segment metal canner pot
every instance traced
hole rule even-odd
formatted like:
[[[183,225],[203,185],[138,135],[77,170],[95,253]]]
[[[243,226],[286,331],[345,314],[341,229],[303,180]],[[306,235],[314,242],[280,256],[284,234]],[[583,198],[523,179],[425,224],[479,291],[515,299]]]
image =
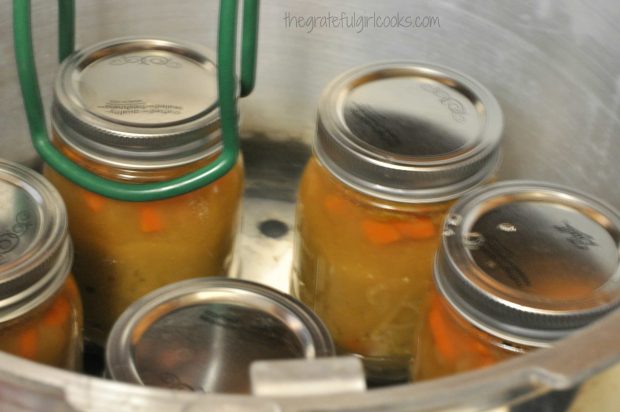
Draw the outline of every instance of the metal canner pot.
[[[239,107],[243,115],[242,138],[247,174],[244,218],[240,240],[240,276],[286,290],[290,266],[295,195],[299,175],[310,153],[320,92],[328,82],[349,68],[378,61],[405,59],[449,66],[480,80],[497,98],[505,114],[504,157],[498,178],[535,179],[564,185],[590,193],[619,209],[620,146],[616,142],[620,126],[620,45],[617,41],[620,6],[615,0],[553,2],[549,1],[527,2],[476,0],[464,2],[438,2],[399,0],[379,3],[368,0],[336,2],[326,0],[296,1],[276,0],[262,3],[257,88]],[[319,411],[352,410],[376,411],[485,410],[496,408],[503,410],[617,410],[620,398],[612,383],[620,376],[620,366],[608,369],[620,361],[620,313],[617,309],[594,324],[550,347],[483,370],[416,384],[367,389],[358,384],[359,370],[334,361],[314,369],[312,359],[301,365],[265,363],[252,374],[254,395],[214,395],[144,387],[53,369],[0,353],[0,411],[194,412],[199,411]],[[192,0],[177,4],[162,0],[143,2],[104,2],[81,0],[77,9],[78,47],[119,36],[136,35],[162,36],[201,42],[213,49],[216,43],[218,2]],[[11,45],[11,1],[0,2],[0,99],[0,157],[34,167],[41,165],[28,138]],[[33,6],[34,38],[44,98],[49,98],[57,69],[55,47],[57,31],[55,2],[36,2]],[[320,16],[331,16],[355,23],[322,26]],[[379,17],[394,16],[391,23],[377,27]]]

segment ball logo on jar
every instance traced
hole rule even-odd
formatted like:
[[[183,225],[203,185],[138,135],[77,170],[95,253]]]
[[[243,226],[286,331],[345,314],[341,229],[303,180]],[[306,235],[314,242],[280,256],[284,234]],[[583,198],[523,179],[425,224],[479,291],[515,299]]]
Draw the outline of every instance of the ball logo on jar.
[[[13,232],[19,235],[23,234],[26,230],[33,226],[31,212],[24,210],[19,212],[16,216],[16,222],[12,228]]]
[[[19,236],[11,232],[9,232],[0,234],[0,261],[2,261],[4,257],[4,254],[8,253],[15,249],[19,243]]]
[[[420,86],[422,89],[431,93],[438,97],[440,103],[448,107],[448,108],[452,114],[452,117],[456,122],[461,123],[465,121],[465,116],[467,112],[463,104],[454,98],[449,95],[447,91],[443,90],[439,87],[428,84],[424,84]]]
[[[176,69],[182,67],[182,64],[172,59],[166,57],[153,55],[143,56],[139,56],[122,56],[111,60],[109,64],[112,65],[138,64],[141,65],[156,65],[163,66]]]
[[[15,218],[16,223],[12,226],[11,231],[0,233],[0,263],[6,259],[6,255],[15,249],[19,244],[21,235],[26,232],[26,230],[33,226],[31,213],[27,211],[20,211]]]

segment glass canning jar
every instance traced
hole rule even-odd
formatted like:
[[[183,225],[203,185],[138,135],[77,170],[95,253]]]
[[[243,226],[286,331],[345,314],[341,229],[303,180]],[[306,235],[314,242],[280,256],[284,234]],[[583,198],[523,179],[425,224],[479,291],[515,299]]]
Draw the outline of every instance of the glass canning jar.
[[[396,62],[370,65],[349,71],[329,85],[323,94],[318,110],[318,128],[314,151],[301,180],[297,209],[294,266],[291,286],[293,293],[316,312],[327,325],[340,352],[357,354],[363,358],[368,376],[371,380],[392,381],[407,380],[411,351],[411,338],[421,320],[420,313],[431,285],[433,256],[439,244],[441,225],[448,209],[455,199],[491,178],[499,162],[499,148],[503,124],[501,109],[493,96],[475,80],[447,68],[413,63]]]
[[[56,82],[52,116],[53,141],[62,152],[77,164],[104,178],[129,183],[159,182],[183,175],[210,163],[221,150],[221,143],[215,62],[198,46],[166,40],[129,38],[113,40],[86,48],[68,57],[62,65]],[[188,278],[226,274],[230,268],[243,184],[243,166],[240,158],[235,167],[216,182],[189,193],[164,200],[145,202],[120,201],[106,198],[77,186],[47,166],[44,171],[63,197],[67,206],[70,232],[75,244],[74,274],[84,300],[86,338],[102,347],[114,322],[133,301],[164,285]]]
[[[465,197],[453,207],[443,229],[442,243],[435,264],[433,299],[424,314],[426,320],[417,337],[415,363],[412,376],[414,380],[429,379],[487,366],[533,349],[543,348],[599,318],[620,304],[620,268],[619,264],[620,216],[615,210],[585,194],[563,187],[545,183],[516,181],[492,185]]]
[[[70,272],[73,253],[67,230],[67,219],[64,205],[57,191],[42,176],[22,166],[0,159],[0,271],[0,350],[35,361],[53,366],[74,370],[81,368],[82,342],[82,307],[77,289]]]
[[[187,280],[158,289],[137,301],[126,310],[113,327],[106,346],[106,373],[111,379],[145,385],[217,393],[250,393],[250,367],[255,360],[286,359],[310,359],[335,355],[335,350],[327,329],[313,312],[290,296],[263,285],[245,280],[213,277]]]

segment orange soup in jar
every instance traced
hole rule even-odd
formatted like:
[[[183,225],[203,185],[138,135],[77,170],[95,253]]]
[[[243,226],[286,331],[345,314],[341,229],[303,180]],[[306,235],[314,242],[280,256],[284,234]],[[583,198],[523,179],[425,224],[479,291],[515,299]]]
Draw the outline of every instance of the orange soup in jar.
[[[498,164],[503,117],[498,103],[484,87],[474,80],[447,68],[411,63],[382,63],[352,70],[333,82],[324,93],[319,107],[317,136],[313,155],[302,177],[297,207],[294,270],[292,284],[293,293],[314,310],[325,321],[340,352],[357,354],[363,359],[369,380],[398,381],[407,379],[411,353],[411,339],[422,320],[420,313],[426,301],[431,282],[433,256],[439,244],[442,223],[449,207],[456,198],[489,180]]]
[[[85,169],[107,179],[131,184],[167,181],[203,167],[214,160],[222,149],[217,98],[216,65],[206,52],[197,46],[165,40],[145,39],[118,39],[92,46],[69,56],[61,67],[56,85],[52,120],[54,144],[68,157]],[[88,340],[102,346],[113,323],[132,302],[158,288],[184,279],[226,274],[230,268],[243,186],[243,166],[240,158],[235,167],[216,182],[186,194],[162,200],[146,202],[121,201],[107,198],[79,187],[50,168],[45,167],[45,174],[59,190],[67,205],[70,232],[75,244],[74,274],[84,300],[85,310],[85,333]]]
[[[425,322],[416,337],[416,355],[411,378],[418,381],[485,367],[534,349],[548,347],[555,341],[589,324],[620,304],[620,271],[618,251],[620,239],[620,215],[605,204],[585,194],[563,187],[545,183],[516,181],[492,185],[463,198],[451,210],[442,232],[442,243],[436,259],[434,276],[435,286],[431,301],[424,314]]]
[[[58,193],[43,177],[25,167],[0,159],[0,195],[2,206],[0,213],[0,350],[28,359],[49,365],[77,371],[81,366],[82,344],[82,307],[77,289],[70,272],[73,253],[67,230],[67,218],[63,203]]]
[[[523,353],[534,348],[527,345],[517,345],[477,328],[460,315],[439,295],[435,293],[431,298],[426,314],[426,320],[419,333],[420,339],[416,347],[416,361],[412,368],[414,381],[429,379],[489,366],[501,361]]]

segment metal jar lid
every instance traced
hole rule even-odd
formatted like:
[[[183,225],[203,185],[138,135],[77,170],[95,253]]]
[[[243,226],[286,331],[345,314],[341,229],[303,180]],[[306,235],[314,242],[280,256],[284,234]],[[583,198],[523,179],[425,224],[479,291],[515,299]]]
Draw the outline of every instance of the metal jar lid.
[[[213,154],[221,149],[220,116],[218,103],[217,68],[209,52],[196,45],[160,39],[124,38],[102,42],[76,52],[68,57],[61,66],[56,80],[52,116],[53,126],[61,140],[83,155],[102,164],[139,169],[170,167],[188,163]]]
[[[604,203],[585,194],[565,187],[536,182],[512,181],[493,185],[464,197],[451,210],[445,224],[442,245],[436,259],[435,280],[440,291],[458,312],[481,329],[512,342],[538,347],[543,347],[604,315],[620,304],[620,267],[619,263],[620,215]]]
[[[311,358],[334,355],[335,351],[330,335],[317,316],[297,300],[266,286],[243,280],[214,277],[193,279],[166,286],[142,298],[129,307],[115,324],[108,339],[106,350],[106,374],[116,380],[162,387],[220,393],[246,393],[250,392],[249,367],[254,360],[297,358]]]
[[[317,138],[314,151],[325,167],[342,182],[364,193],[377,197],[400,202],[435,202],[456,198],[485,180],[497,167],[499,160],[499,148],[503,127],[503,119],[500,107],[493,95],[477,81],[453,70],[439,66],[409,62],[389,62],[365,66],[351,70],[332,82],[323,93],[319,106]]]
[[[5,322],[16,318],[30,311],[49,299],[64,283],[69,272],[72,261],[72,250],[67,231],[67,219],[64,205],[59,194],[46,179],[33,171],[15,163],[0,159],[0,322]]]

